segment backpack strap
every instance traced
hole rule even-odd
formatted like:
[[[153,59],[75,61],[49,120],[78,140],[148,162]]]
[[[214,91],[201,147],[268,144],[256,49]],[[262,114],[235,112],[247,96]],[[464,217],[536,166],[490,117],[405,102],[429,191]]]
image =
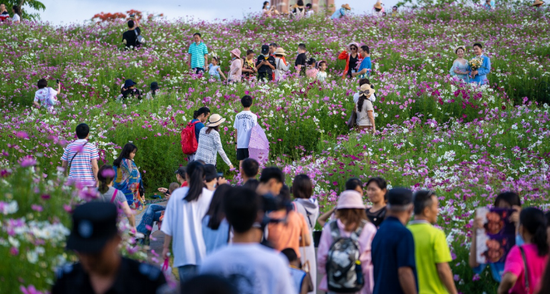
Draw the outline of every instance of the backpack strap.
[[[114,192],[112,197],[110,201],[112,203],[114,203],[115,198],[116,200],[116,194],[117,196],[118,189],[115,189],[115,192]]]
[[[524,267],[524,280],[526,293],[530,294],[531,293],[530,289],[529,278],[529,272],[528,268],[527,261],[524,249],[522,246],[519,246],[519,249],[521,253],[523,261]]]
[[[333,220],[329,223],[332,239],[333,237],[333,242],[340,238],[340,232],[338,227],[337,220]]]
[[[351,234],[350,238],[354,241],[358,241],[360,234],[361,236],[362,230],[367,222],[366,220],[362,220],[361,222],[355,231]]]

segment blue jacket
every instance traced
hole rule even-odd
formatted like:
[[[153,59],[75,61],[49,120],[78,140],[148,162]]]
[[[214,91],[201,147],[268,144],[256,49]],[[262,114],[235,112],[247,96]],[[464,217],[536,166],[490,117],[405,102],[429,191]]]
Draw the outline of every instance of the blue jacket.
[[[481,57],[483,60],[482,66],[478,69],[478,73],[474,78],[470,79],[471,84],[472,83],[478,83],[479,85],[483,85],[488,83],[487,74],[489,74],[491,70],[491,63],[490,58],[482,54]],[[472,70],[469,65],[468,65],[468,69],[471,74]]]

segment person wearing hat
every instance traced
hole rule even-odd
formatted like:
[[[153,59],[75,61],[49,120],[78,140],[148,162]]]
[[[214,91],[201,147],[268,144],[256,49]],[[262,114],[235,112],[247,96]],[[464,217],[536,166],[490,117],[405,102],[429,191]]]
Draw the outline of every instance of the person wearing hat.
[[[118,231],[117,224],[118,212],[115,204],[107,202],[89,202],[76,207],[72,216],[73,224],[71,232],[67,240],[66,248],[75,252],[80,262],[61,266],[57,271],[57,279],[52,288],[51,294],[78,293],[159,293],[167,287],[164,275],[159,268],[148,264],[138,262],[121,256],[119,248],[122,239]]]
[[[285,50],[280,47],[276,49],[274,53],[275,57],[276,70],[275,71],[275,80],[278,81],[284,78],[285,76],[288,72],[290,68],[290,64],[289,64],[283,59],[286,55]]]
[[[269,45],[262,45],[261,50],[261,54],[258,58],[256,62],[256,69],[258,73],[258,80],[273,80],[273,70],[275,70],[275,58],[269,54]]]
[[[454,51],[457,56],[450,71],[450,76],[455,76],[461,79],[466,83],[470,82],[469,81],[468,61],[464,58],[465,52],[465,47],[463,46],[457,46]]]
[[[375,134],[375,125],[374,112],[373,105],[369,98],[375,93],[375,90],[371,88],[370,84],[366,83],[361,86],[359,94],[359,98],[355,106],[356,117],[356,123],[360,131],[361,130],[365,130],[371,133]]]
[[[157,91],[160,89],[157,82],[152,82],[150,86],[150,92],[147,93],[146,98],[147,99],[153,99],[156,95]]]
[[[131,79],[127,79],[124,84],[121,88],[121,96],[120,96],[116,99],[120,101],[127,98],[130,96],[134,98],[142,99],[141,98],[143,93],[138,89],[136,89],[135,85],[137,84],[132,80]]]
[[[343,237],[351,237],[352,234],[356,234],[361,253],[360,258],[364,280],[364,285],[360,293],[365,294],[372,293],[373,285],[373,278],[371,248],[371,243],[376,233],[376,228],[368,219],[366,214],[365,205],[359,192],[351,190],[346,190],[340,194],[336,207],[336,219],[330,221],[324,226],[318,248],[317,256],[318,268],[318,273],[323,276],[318,289],[328,292],[328,288],[326,270],[326,265],[331,246],[334,241],[333,234]]]
[[[223,160],[229,167],[231,169],[233,169],[233,165],[227,156],[223,148],[220,137],[219,132],[219,126],[226,120],[218,114],[214,114],[210,116],[210,117],[206,127],[201,129],[200,134],[200,139],[198,143],[197,151],[195,156],[195,160],[204,162],[206,164],[211,164],[216,165],[217,153],[219,153]]]
[[[411,190],[403,188],[394,188],[389,191],[387,195],[387,211],[385,219],[380,226],[372,242],[372,259],[374,278],[374,294],[393,293],[397,294],[408,293],[418,293],[418,282],[415,255],[415,245],[413,235],[405,226],[411,218],[413,211],[413,195]]]
[[[373,13],[375,17],[379,17],[383,16],[384,10],[384,9],[380,1],[377,1],[373,7]]]
[[[339,60],[346,60],[346,65],[342,77],[342,79],[348,78],[352,78],[352,73],[357,72],[357,67],[360,63],[362,59],[361,55],[358,53],[359,45],[355,42],[351,42],[346,49],[342,51],[338,57]]]
[[[242,76],[242,64],[241,53],[240,49],[236,48],[230,52],[231,58],[231,62],[229,76],[228,82],[241,82]]]
[[[331,19],[338,19],[342,18],[346,16],[347,12],[351,10],[351,6],[350,8],[349,4],[343,4],[340,9],[336,10],[332,16],[331,15]]]
[[[544,3],[544,1],[540,0],[535,0],[535,2],[531,5],[539,9],[541,8],[541,7]]]

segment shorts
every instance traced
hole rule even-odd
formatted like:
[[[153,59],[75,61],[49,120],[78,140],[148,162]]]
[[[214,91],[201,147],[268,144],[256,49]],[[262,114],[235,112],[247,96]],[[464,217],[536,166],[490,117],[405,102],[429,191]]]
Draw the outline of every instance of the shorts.
[[[237,160],[243,160],[249,158],[249,153],[248,148],[240,148],[238,149],[237,150]]]
[[[206,72],[204,70],[204,68],[198,67],[192,69],[195,71],[195,74],[198,74],[202,72],[202,73]]]

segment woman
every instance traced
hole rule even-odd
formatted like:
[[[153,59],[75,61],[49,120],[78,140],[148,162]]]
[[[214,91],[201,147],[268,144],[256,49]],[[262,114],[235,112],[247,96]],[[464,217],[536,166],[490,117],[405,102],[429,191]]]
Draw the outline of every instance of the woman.
[[[547,242],[546,221],[544,213],[539,209],[532,207],[528,207],[521,211],[519,219],[519,231],[525,244],[520,246],[516,245],[511,249],[506,258],[503,277],[498,289],[499,294],[513,293],[524,294],[530,294],[539,287],[547,261],[549,249]]]
[[[310,178],[304,174],[296,175],[291,188],[293,196],[295,199],[293,203],[294,205],[294,210],[301,214],[304,218],[309,229],[309,235],[312,240],[313,238],[313,231],[315,227],[316,221],[319,215],[319,208],[316,199],[311,199],[313,192],[313,184]],[[308,247],[300,247],[301,261],[303,265],[309,260],[310,268],[310,275],[313,282],[314,288],[311,293],[316,293],[315,286],[317,279],[317,271],[314,245],[312,241]]]
[[[134,207],[138,206],[139,200],[144,201],[144,199],[139,193],[139,189],[141,181],[140,173],[134,161],[135,156],[138,148],[132,143],[127,143],[123,148],[118,158],[114,160],[113,165],[114,166],[116,175],[114,185],[115,188],[123,192],[129,205]],[[138,202],[134,206],[134,201]]]
[[[455,54],[459,57],[453,62],[453,66],[450,70],[450,74],[451,76],[455,76],[461,79],[468,84],[469,80],[468,62],[465,58],[464,60],[465,51],[465,47],[461,46],[460,46],[455,49]]]
[[[229,82],[241,82],[242,76],[242,61],[240,57],[241,53],[241,52],[238,48],[234,49],[230,52],[231,58],[231,62],[229,76]]]
[[[219,125],[225,122],[225,118],[223,118],[218,114],[213,114],[209,119],[209,121],[206,125],[206,127],[200,130],[200,139],[198,143],[198,148],[194,160],[198,161],[202,161],[206,164],[211,164],[216,165],[217,153],[219,153],[223,160],[229,167],[231,170],[233,167],[225,152],[224,152],[219,133]]]
[[[347,50],[342,51],[338,57],[338,59],[342,60],[346,60],[346,65],[343,74],[342,78],[345,79],[347,75],[347,77],[351,79],[352,77],[352,73],[355,73],[359,64],[361,64],[362,58],[358,52],[359,46],[357,43],[353,42],[348,45]]]
[[[346,16],[347,12],[351,10],[351,7],[348,5],[350,4],[343,4],[340,9],[337,9],[331,17],[331,19],[338,19],[343,18]]]
[[[174,191],[167,204],[164,217],[161,228],[165,235],[162,257],[165,259],[169,259],[170,245],[172,243],[173,263],[173,267],[178,267],[181,284],[197,275],[197,267],[206,255],[206,248],[202,232],[202,219],[208,209],[212,199],[213,193],[204,188],[204,165],[197,161],[193,161],[186,168],[186,179],[188,183],[188,187],[181,188]]]
[[[360,249],[360,258],[364,280],[364,285],[360,293],[365,294],[372,293],[374,284],[371,251],[371,244],[377,229],[372,223],[368,222],[363,203],[361,194],[355,191],[348,191],[343,192],[338,199],[336,214],[336,220],[333,220],[324,227],[318,249],[318,269],[320,274],[324,274],[322,280],[319,286],[319,290],[328,291],[326,271],[326,265],[330,248],[333,242],[332,232],[337,230],[340,237],[349,237],[357,232],[358,228],[363,227],[360,235],[356,236]]]
[[[242,67],[243,76],[246,80],[250,80],[251,78],[255,77],[256,72],[256,68],[255,64],[256,60],[254,58],[254,51],[249,49],[246,54],[247,54],[245,59],[243,63],[243,69]]]
[[[155,98],[157,91],[160,89],[157,82],[152,82],[150,86],[150,92],[147,93],[146,98],[146,99],[150,100],[154,98]]]
[[[264,16],[270,17],[273,15],[279,15],[279,13],[275,8],[274,6],[269,7],[269,1],[264,1],[262,9],[262,12]]]
[[[521,209],[521,202],[519,196],[513,192],[504,192],[497,195],[494,203],[494,207],[499,208],[517,210],[510,217],[513,222],[516,223],[516,228],[519,228],[519,212]],[[475,274],[481,274],[487,265],[488,264],[478,264],[476,257],[477,256],[476,249],[476,239],[477,229],[483,227],[483,221],[481,217],[475,217],[472,228],[470,252],[469,259],[469,264]],[[489,265],[493,279],[498,282],[500,282],[504,269],[504,262],[498,262],[496,263],[490,263]],[[524,243],[520,236],[516,236],[516,244],[520,245]]]
[[[16,23],[16,24],[20,23],[22,15],[21,8],[19,6],[15,5],[13,7],[14,15],[12,19],[12,23]]]
[[[387,183],[383,178],[379,177],[370,178],[367,182],[367,195],[372,204],[372,207],[366,209],[367,216],[378,229],[385,218],[386,212],[386,201]]]
[[[120,207],[128,219],[129,223],[132,228],[131,232],[132,234],[136,233],[135,216],[132,211],[128,204],[127,200],[123,192],[113,187],[113,179],[115,175],[115,171],[113,170],[112,166],[108,165],[103,165],[99,170],[97,175],[99,183],[97,190],[98,195],[97,201],[109,202],[113,203]],[[144,237],[139,232],[135,237]]]
[[[163,219],[166,207],[161,205],[152,204],[147,207],[146,211],[142,215],[141,220],[136,229],[140,233],[144,234],[144,238],[141,243],[149,247],[150,243],[150,236],[152,232],[153,226],[155,222],[161,222]],[[158,191],[165,194],[166,200],[170,200],[170,196],[176,189],[180,188],[181,183],[174,182],[170,184],[168,189],[164,188],[158,188]]]
[[[380,1],[378,1],[373,7],[373,13],[375,17],[382,17],[384,12],[384,9]]]
[[[231,186],[227,184],[222,184],[216,188],[211,202],[207,212],[202,221],[202,232],[206,248],[206,256],[217,250],[227,245],[229,241],[230,226],[226,219],[223,204],[223,199],[225,195],[231,188]]]
[[[364,194],[363,188],[363,185],[360,179],[356,178],[351,178],[346,181],[345,185],[345,189],[346,191],[351,190],[356,191],[362,195]],[[336,206],[319,217],[317,221],[323,227],[324,227],[328,219],[333,219],[333,214],[336,209]]]
[[[303,0],[298,0],[296,4],[293,7],[292,13],[293,13],[296,18],[296,19],[300,19],[304,17],[305,15],[306,8],[305,8]]]
[[[288,63],[284,60],[284,56],[287,56],[284,50],[285,49],[278,47],[274,53],[275,57],[275,67],[276,65],[275,74],[275,80],[278,81],[284,79],[290,68],[290,64]]]
[[[361,87],[359,98],[355,108],[356,113],[357,117],[356,122],[359,130],[364,130],[373,134],[376,132],[374,116],[374,111],[372,103],[368,98],[376,91],[371,88],[370,84],[363,84]]]

